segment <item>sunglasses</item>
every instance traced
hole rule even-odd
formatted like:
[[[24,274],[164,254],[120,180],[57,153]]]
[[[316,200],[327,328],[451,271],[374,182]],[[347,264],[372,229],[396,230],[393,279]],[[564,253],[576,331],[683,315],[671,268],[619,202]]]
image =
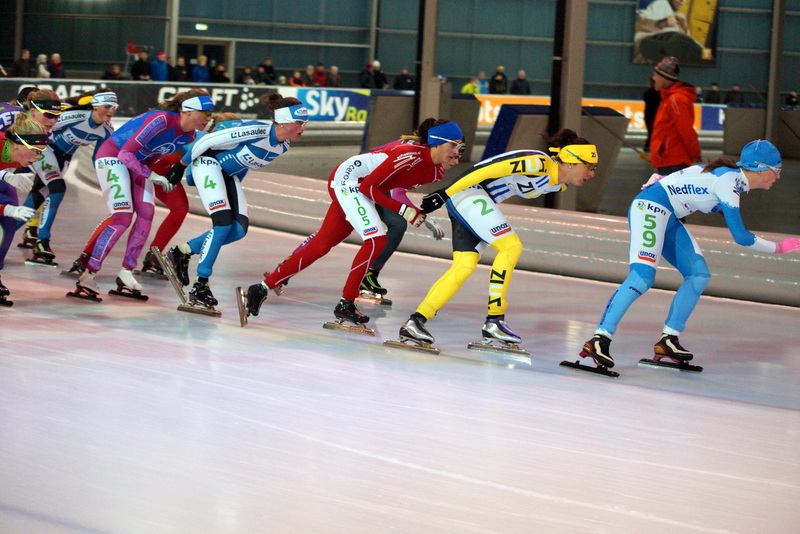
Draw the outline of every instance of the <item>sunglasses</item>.
[[[463,154],[464,149],[465,151],[466,144],[462,142],[460,143],[453,140],[448,139],[433,135],[429,135],[430,138],[439,140],[444,141],[453,145],[458,149],[460,154]]]
[[[46,111],[41,108],[37,105],[35,101],[32,101],[32,106],[43,115],[46,119],[57,119],[62,112],[60,111],[50,110]]]
[[[46,150],[46,146],[42,148],[38,146],[29,144],[18,134],[14,134],[17,142],[27,148],[36,152],[40,154]]]
[[[768,169],[773,171],[776,175],[780,175],[782,169],[780,167],[776,167],[760,162],[755,161],[755,163],[762,166],[767,167]]]
[[[587,161],[583,159],[571,151],[570,150],[566,150],[568,153],[574,157],[580,162],[590,171],[595,171],[597,168],[597,164],[594,164]]]
[[[308,122],[308,120],[297,120],[293,123],[299,126],[306,126],[306,125]]]

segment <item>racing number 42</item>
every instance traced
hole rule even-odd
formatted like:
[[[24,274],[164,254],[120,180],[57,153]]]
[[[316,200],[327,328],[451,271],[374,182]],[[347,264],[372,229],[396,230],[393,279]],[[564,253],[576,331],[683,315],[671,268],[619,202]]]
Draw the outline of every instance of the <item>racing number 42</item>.
[[[106,179],[107,182],[112,183],[109,187],[114,193],[113,199],[118,199],[126,197],[122,192],[122,186],[117,183],[120,178],[113,172],[112,168],[109,168]]]

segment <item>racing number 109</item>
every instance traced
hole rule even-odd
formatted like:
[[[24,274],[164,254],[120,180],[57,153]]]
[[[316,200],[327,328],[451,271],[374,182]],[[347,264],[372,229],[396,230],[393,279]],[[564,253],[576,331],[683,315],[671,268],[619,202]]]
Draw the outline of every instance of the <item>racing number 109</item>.
[[[644,228],[645,230],[642,235],[643,245],[648,248],[651,248],[655,246],[657,240],[655,232],[651,231],[657,226],[656,216],[652,214],[647,214],[644,216],[645,222]]]

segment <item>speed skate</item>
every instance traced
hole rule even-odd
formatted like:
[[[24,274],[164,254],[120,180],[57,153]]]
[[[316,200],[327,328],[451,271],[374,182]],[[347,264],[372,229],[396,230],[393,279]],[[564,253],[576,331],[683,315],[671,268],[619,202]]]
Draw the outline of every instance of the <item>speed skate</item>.
[[[640,359],[638,364],[645,366],[658,367],[691,372],[703,372],[703,367],[701,366],[693,365],[688,363],[684,360],[674,360],[664,355],[660,355],[656,354],[652,359]],[[662,359],[666,359],[669,361],[662,361]]]
[[[423,352],[438,355],[442,351],[428,343],[422,342],[408,338],[403,339],[402,335],[399,340],[387,340],[383,342],[383,346],[398,348],[420,352]]]
[[[181,303],[176,310],[185,312],[217,317],[221,317],[221,312],[212,306],[208,306],[198,300],[193,299],[190,301],[183,289],[183,286],[178,279],[170,261],[166,258],[157,246],[152,246],[151,251],[156,258],[167,278],[180,299]]]
[[[346,299],[342,298],[335,308],[334,313],[336,320],[333,322],[327,322],[323,324],[323,328],[338,330],[343,330],[354,333],[375,336],[375,331],[365,326],[365,323],[369,321],[369,317],[359,311],[356,307],[354,302]]]
[[[378,293],[373,292],[364,290],[361,290],[360,294],[356,299],[357,302],[362,302],[372,304],[377,304],[387,306],[392,306],[392,300]]]
[[[467,349],[490,352],[497,352],[512,353],[530,357],[531,356],[531,352],[521,347],[516,343],[510,343],[490,338],[485,338],[479,342],[472,342],[467,345]]]
[[[375,331],[360,323],[354,323],[342,318],[338,318],[334,321],[325,322],[322,326],[326,329],[337,330],[342,330],[353,333],[373,336],[375,335]]]

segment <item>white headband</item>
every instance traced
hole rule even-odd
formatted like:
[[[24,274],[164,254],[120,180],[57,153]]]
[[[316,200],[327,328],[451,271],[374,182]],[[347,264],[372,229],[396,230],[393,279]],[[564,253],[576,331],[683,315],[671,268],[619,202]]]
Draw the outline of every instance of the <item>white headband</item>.
[[[274,109],[274,122],[284,124],[299,121],[308,122],[308,110],[301,104],[282,108]]]
[[[182,104],[181,111],[213,111],[214,107],[213,100],[209,96],[201,95],[185,100]]]
[[[102,92],[94,95],[93,96],[91,104],[93,106],[100,106],[109,105],[113,107],[118,107],[118,102],[116,93],[110,92]]]

